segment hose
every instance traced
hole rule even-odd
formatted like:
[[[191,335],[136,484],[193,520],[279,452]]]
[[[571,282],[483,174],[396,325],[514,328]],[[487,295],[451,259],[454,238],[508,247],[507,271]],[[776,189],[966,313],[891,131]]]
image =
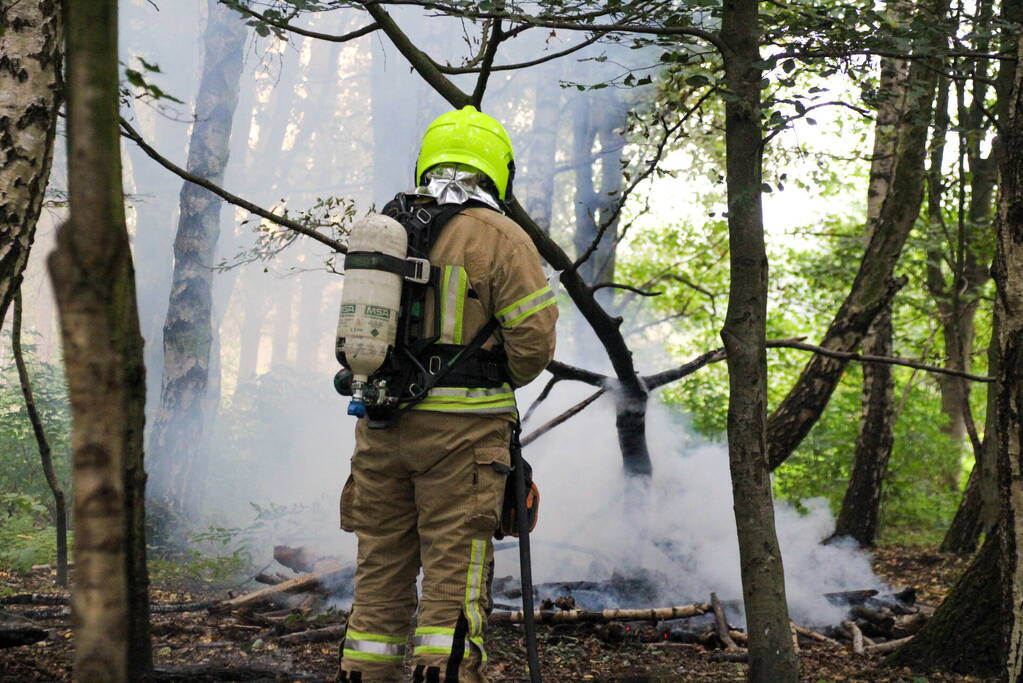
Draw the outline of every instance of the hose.
[[[515,478],[516,512],[519,536],[519,546],[521,585],[527,658],[531,683],[542,683],[536,635],[533,595],[533,586],[529,537],[530,522],[527,508],[525,468],[518,437],[518,428],[515,428],[511,451],[513,474]]]

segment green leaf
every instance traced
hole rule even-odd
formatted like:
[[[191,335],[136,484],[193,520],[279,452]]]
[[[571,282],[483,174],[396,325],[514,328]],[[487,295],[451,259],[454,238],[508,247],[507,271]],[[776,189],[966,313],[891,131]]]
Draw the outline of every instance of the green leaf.
[[[782,63],[783,70],[787,73],[791,73],[796,67],[795,60],[789,59]]]
[[[709,84],[710,82],[709,78],[701,74],[696,74],[686,78],[685,82],[689,85],[696,87],[704,86]]]

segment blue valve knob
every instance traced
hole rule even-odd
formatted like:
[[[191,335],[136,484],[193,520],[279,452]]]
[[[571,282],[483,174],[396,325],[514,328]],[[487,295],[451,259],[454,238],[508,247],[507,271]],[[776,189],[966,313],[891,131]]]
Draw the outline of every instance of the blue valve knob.
[[[365,417],[366,411],[365,402],[359,400],[352,400],[349,405],[347,410],[347,414],[359,418]]]

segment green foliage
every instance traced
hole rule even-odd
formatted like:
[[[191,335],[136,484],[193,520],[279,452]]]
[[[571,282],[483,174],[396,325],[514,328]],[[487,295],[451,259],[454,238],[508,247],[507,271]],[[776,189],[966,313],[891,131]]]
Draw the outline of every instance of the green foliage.
[[[36,440],[27,414],[16,368],[12,358],[0,367],[0,495],[15,494],[42,502],[52,522],[53,499],[43,473]],[[35,356],[34,345],[24,342],[23,346],[36,404],[51,449],[56,475],[66,495],[70,496],[70,411],[62,369],[57,365],[39,361]]]
[[[24,573],[29,571],[33,565],[53,562],[56,556],[56,538],[55,529],[50,519],[50,512],[39,500],[29,495],[8,492],[0,494],[0,566]],[[69,545],[72,543],[69,533]]]
[[[162,587],[192,591],[224,589],[247,581],[252,572],[253,561],[251,544],[243,529],[212,526],[187,538],[187,544],[174,553],[150,552],[149,569],[153,581]]]

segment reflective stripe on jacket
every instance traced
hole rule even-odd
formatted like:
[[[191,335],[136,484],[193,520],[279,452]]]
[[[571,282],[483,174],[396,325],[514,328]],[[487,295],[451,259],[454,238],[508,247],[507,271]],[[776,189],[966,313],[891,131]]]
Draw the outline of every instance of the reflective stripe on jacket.
[[[516,409],[513,389],[531,382],[553,358],[555,343],[555,327],[558,315],[555,296],[548,285],[537,250],[523,230],[510,219],[491,209],[472,207],[457,215],[445,226],[430,255],[431,264],[440,268],[439,296],[427,298],[426,322],[428,331],[439,314],[440,344],[467,344],[492,317],[497,318],[501,328],[484,348],[502,346],[508,359],[508,374],[512,383],[489,389],[449,387],[434,388],[414,409],[469,414],[515,415]],[[439,311],[435,311],[435,299],[439,304]]]

